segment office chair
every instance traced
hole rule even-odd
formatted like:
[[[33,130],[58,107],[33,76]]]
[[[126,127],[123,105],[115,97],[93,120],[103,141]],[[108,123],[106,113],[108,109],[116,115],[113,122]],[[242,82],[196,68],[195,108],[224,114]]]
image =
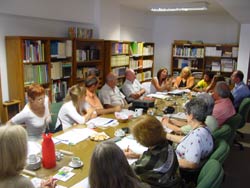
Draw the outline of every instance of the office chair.
[[[223,180],[224,173],[223,169],[221,165],[217,160],[213,159],[209,159],[206,164],[202,167],[201,171],[198,177],[197,184],[197,188],[220,188],[221,184]]]
[[[58,102],[56,103],[52,103],[50,107],[51,113],[51,123],[49,125],[49,132],[55,133],[54,132],[57,119],[58,113],[60,109],[63,104],[63,102]]]
[[[222,166],[224,162],[225,161],[229,154],[230,148],[229,144],[225,141],[225,140],[222,139],[218,140],[215,144],[215,149],[211,155],[210,155],[209,159],[214,159],[221,163]]]
[[[239,107],[238,112],[242,117],[242,118],[238,126],[237,125],[236,133],[237,134],[239,134],[243,139],[244,135],[244,134],[238,131],[237,130],[243,128],[246,123],[246,122],[248,119],[249,114],[250,110],[250,98],[248,97],[249,98],[244,98]],[[239,146],[242,151],[244,149],[243,145],[236,140],[234,140],[234,144],[240,145]]]
[[[218,129],[213,132],[212,131],[213,138],[214,136],[215,143],[219,141],[218,140],[222,139],[226,141],[228,143],[234,138],[231,138],[235,136],[234,135],[232,132],[233,131],[229,125],[227,124],[223,124],[221,128]]]

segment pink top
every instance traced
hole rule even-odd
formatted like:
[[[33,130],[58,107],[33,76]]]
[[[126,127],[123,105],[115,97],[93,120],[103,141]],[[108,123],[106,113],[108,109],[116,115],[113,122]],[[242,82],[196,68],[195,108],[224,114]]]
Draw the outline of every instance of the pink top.
[[[225,121],[236,113],[235,109],[230,99],[228,98],[222,98],[224,99],[215,100],[215,104],[214,106],[212,115],[215,117],[218,122],[219,127],[223,126],[222,125]]]

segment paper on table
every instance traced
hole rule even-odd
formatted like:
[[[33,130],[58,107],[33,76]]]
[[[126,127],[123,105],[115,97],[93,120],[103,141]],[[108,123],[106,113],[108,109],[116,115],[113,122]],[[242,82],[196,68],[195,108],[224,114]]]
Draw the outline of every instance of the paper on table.
[[[88,182],[88,177],[86,177],[86,178],[72,186],[71,188],[90,188],[89,181]]]
[[[165,127],[163,127],[165,132],[169,133],[173,132],[173,130],[169,128],[164,126]],[[163,117],[161,116],[156,116],[157,119],[161,122]]]
[[[167,116],[171,117],[172,118],[176,118],[186,120],[186,114],[183,112],[179,112],[175,114],[168,114]]]
[[[151,94],[147,95],[147,97],[151,97],[159,99],[164,99],[168,98],[168,96],[164,94],[160,94],[156,93],[155,94]]]
[[[76,174],[72,172],[73,168],[65,166],[63,167],[62,168],[58,170],[57,174],[53,176],[54,178],[65,182],[66,181],[71,178],[71,177],[75,175]]]
[[[134,152],[138,154],[142,154],[143,152],[147,150],[147,147],[145,147],[140,144],[134,139],[132,138],[134,137],[129,136],[128,137],[124,137],[124,138],[117,142],[115,143],[123,150],[128,148],[128,147]],[[128,159],[129,164],[131,164],[138,159]]]
[[[117,124],[118,126],[118,124],[117,120],[109,118],[99,117],[95,117],[97,118],[94,118],[90,120],[85,124],[89,126],[95,125],[93,126],[97,127],[106,127],[113,126]]]
[[[86,139],[93,134],[97,132],[93,130],[88,128],[84,128],[82,129],[73,129],[60,135],[56,137],[52,138],[55,144],[60,143],[69,144],[69,143],[73,144],[77,144],[77,143],[82,141]]]

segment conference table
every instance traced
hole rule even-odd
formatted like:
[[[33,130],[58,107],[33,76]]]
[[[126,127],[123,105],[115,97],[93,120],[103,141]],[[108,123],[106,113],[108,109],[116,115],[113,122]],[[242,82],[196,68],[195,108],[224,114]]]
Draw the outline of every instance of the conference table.
[[[60,181],[57,182],[58,184],[66,187],[70,187],[74,185],[82,180],[88,176],[89,169],[90,165],[91,156],[93,151],[95,147],[99,142],[93,141],[88,138],[74,145],[70,144],[66,144],[60,143],[55,145],[56,150],[61,150],[66,151],[72,153],[72,155],[64,154],[63,159],[57,162],[56,167],[50,169],[46,169],[42,167],[36,171],[33,171],[36,173],[36,177],[43,179],[45,179],[56,174],[60,168],[65,167],[63,166],[68,166],[70,161],[72,157],[79,157],[84,164],[81,168],[77,168],[72,171],[75,175],[66,182]],[[155,99],[154,115],[160,116],[164,115],[162,111],[166,106],[173,106],[176,110],[176,112],[182,111],[181,107],[183,103],[186,99],[182,97],[178,96],[172,96],[171,99],[166,100],[166,99]],[[139,117],[131,119],[124,123],[120,123],[114,127],[109,127],[105,129],[97,128],[93,130],[100,132],[105,132],[112,139],[116,130],[125,127],[131,127]],[[76,125],[64,131],[59,132],[53,135],[53,138],[57,136],[73,129],[77,129],[86,128],[86,125]],[[115,118],[114,114],[106,114],[101,116],[103,117],[116,119]]]

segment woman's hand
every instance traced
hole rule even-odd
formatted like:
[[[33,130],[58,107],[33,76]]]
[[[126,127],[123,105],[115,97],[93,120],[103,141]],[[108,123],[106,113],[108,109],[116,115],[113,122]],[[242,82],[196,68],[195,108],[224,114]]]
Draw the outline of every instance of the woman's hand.
[[[52,177],[48,178],[50,179],[44,180],[41,182],[41,188],[55,188],[56,186],[56,182],[57,180]]]
[[[126,157],[126,158],[133,159],[137,159],[141,156],[138,154],[137,154],[130,149],[129,146],[124,150],[123,150]]]

